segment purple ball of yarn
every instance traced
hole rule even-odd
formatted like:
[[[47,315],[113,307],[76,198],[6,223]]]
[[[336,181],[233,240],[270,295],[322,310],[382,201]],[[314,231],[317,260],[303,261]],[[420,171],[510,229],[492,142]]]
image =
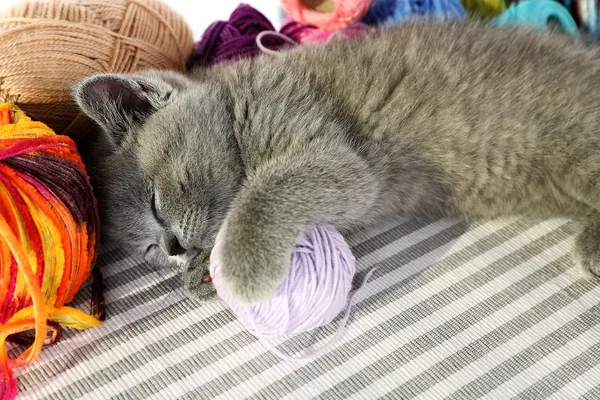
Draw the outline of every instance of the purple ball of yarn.
[[[260,50],[256,42],[256,38],[261,31],[275,31],[274,27],[264,15],[249,5],[241,3],[232,13],[228,21],[217,21],[210,25],[203,35],[200,41],[196,43],[195,51],[190,63],[190,67],[197,66],[206,66],[227,61],[232,61],[246,57],[252,57],[258,54]],[[287,44],[279,37],[269,35],[263,38],[262,42],[268,49],[276,50]]]
[[[292,254],[289,274],[271,299],[256,305],[248,306],[237,303],[225,289],[219,273],[219,267],[221,260],[220,242],[219,236],[211,254],[210,275],[219,295],[230,307],[244,326],[257,337],[269,339],[284,335],[309,331],[329,323],[342,311],[346,308],[355,270],[355,258],[343,237],[335,228],[328,226],[317,226],[302,233],[298,239]]]

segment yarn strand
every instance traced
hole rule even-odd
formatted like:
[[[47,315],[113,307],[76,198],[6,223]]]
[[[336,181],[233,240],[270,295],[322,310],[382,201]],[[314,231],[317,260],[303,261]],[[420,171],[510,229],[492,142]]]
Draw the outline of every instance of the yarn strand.
[[[262,42],[262,38],[265,36],[271,36],[279,38],[292,45],[297,46],[298,44],[297,42],[287,36],[275,31],[262,31],[257,35],[256,39],[256,43],[259,49],[264,53],[272,55],[278,55],[282,52],[276,50],[272,50],[266,47]]]
[[[0,161],[17,156],[24,153],[29,152],[39,151],[59,147],[63,147],[68,148],[68,146],[61,143],[56,143],[47,144],[41,143],[36,139],[27,139],[18,142],[6,149],[0,152]]]
[[[40,354],[45,336],[41,334],[46,332],[46,320],[47,316],[40,288],[35,283],[35,277],[30,264],[17,239],[12,232],[5,218],[0,213],[0,235],[7,244],[15,259],[23,276],[33,303],[34,315],[34,327],[36,331],[35,340],[31,347],[24,352],[15,360],[9,360],[8,365],[19,366],[23,365],[32,361]],[[1,340],[3,343],[7,336],[22,328],[22,324],[8,324],[5,326],[0,326],[1,329],[0,334]]]

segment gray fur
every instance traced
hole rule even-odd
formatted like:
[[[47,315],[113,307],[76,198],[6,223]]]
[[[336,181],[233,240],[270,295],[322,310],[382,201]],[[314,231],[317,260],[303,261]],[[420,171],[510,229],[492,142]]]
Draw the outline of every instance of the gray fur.
[[[600,273],[600,63],[597,51],[554,34],[541,34],[523,30],[491,30],[476,24],[441,24],[420,22],[370,33],[367,37],[293,49],[277,56],[265,56],[199,71],[189,76],[153,71],[135,75],[99,75],[80,82],[75,95],[83,110],[105,128],[98,148],[105,150],[97,166],[99,195],[106,212],[103,220],[107,233],[135,250],[164,265],[179,260],[198,276],[197,250],[212,247],[219,228],[223,246],[222,276],[227,287],[238,300],[250,304],[268,298],[286,275],[294,239],[307,224],[330,223],[344,231],[355,230],[394,214],[438,214],[491,218],[511,214],[532,214],[543,217],[572,216],[583,224],[575,243],[575,260],[586,272]],[[176,237],[186,253],[169,258],[158,247],[163,236]],[[159,219],[153,217],[150,198],[157,192]],[[188,282],[189,289],[203,296],[208,291]]]

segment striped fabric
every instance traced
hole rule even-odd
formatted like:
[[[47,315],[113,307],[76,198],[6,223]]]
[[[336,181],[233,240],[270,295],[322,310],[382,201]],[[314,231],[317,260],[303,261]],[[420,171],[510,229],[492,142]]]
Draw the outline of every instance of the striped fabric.
[[[98,262],[105,275],[108,320],[103,326],[85,331],[69,331],[61,342],[44,350],[37,362],[17,371],[21,399],[176,399],[366,399],[376,398],[399,399],[543,399],[600,399],[600,282],[577,280],[570,253],[575,228],[569,221],[560,219],[541,222],[525,219],[508,219],[470,224],[450,219],[396,220],[348,238],[358,259],[357,284],[373,265],[379,268],[354,307],[345,339],[326,355],[314,361],[284,362],[267,351],[256,338],[246,332],[222,303],[198,304],[185,298],[179,276],[169,271],[156,271],[118,249],[105,250]],[[334,324],[315,333],[303,334],[281,342],[281,348],[292,354],[327,341],[336,328]],[[74,302],[83,308],[90,292],[87,285]]]

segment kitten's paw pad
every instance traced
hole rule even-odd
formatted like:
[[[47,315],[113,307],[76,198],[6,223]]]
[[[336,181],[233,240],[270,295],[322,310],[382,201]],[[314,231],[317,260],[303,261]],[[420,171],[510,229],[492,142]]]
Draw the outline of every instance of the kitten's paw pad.
[[[186,290],[189,298],[200,301],[204,302],[216,300],[218,299],[216,289],[212,283],[191,283],[186,286]]]
[[[580,277],[589,279],[600,277],[600,241],[597,235],[589,233],[589,231],[585,230],[576,237],[575,245],[573,251],[573,259],[578,271]]]
[[[210,272],[205,272],[201,279],[203,283],[208,283],[212,282],[212,277],[210,276]]]
[[[217,299],[216,290],[209,272],[209,264],[210,260],[207,256],[203,262],[199,262],[203,258],[198,258],[198,260],[194,260],[189,264],[187,269],[184,273],[184,282],[187,293],[190,298],[201,301],[211,301]]]

